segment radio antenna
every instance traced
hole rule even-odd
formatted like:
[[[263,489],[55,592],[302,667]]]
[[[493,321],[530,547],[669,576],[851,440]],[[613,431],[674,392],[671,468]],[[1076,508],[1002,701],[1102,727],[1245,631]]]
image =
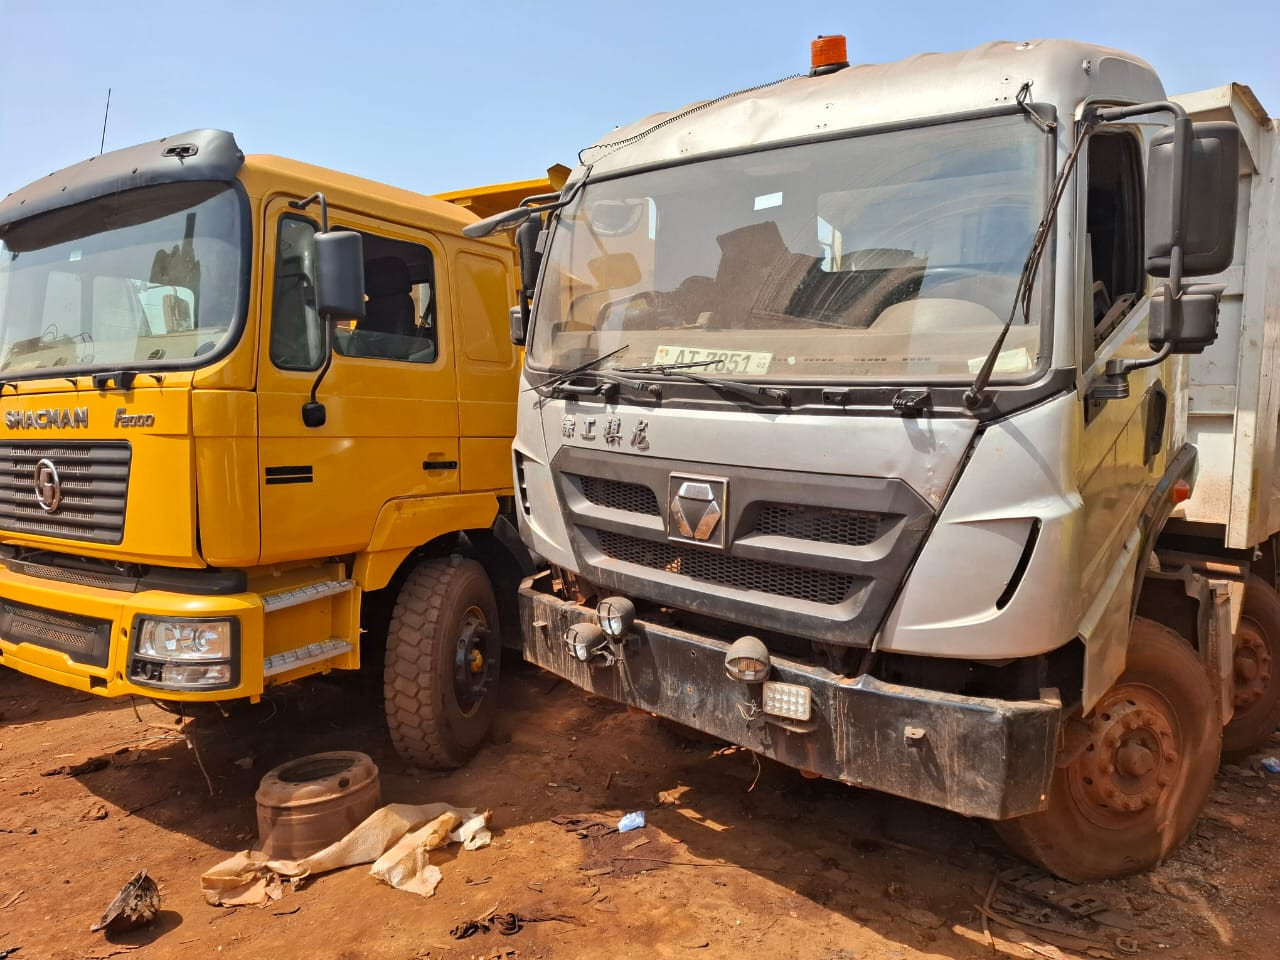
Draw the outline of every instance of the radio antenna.
[[[103,151],[105,143],[105,135],[107,127],[107,122],[109,113],[111,94],[110,86],[108,89],[104,114],[100,144],[99,156]]]

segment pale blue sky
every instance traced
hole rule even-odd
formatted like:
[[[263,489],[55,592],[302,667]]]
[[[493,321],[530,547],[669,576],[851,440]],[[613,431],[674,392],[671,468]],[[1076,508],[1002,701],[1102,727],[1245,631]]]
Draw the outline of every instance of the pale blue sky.
[[[663,0],[538,3],[509,0],[390,2],[383,0],[160,2],[147,0],[0,0],[0,194],[97,151],[107,87],[113,88],[107,150],[205,125],[231,129],[246,152],[284,154],[428,193],[539,175],[553,162],[573,164],[576,151],[614,127],[654,112],[806,70],[809,41],[819,33],[846,33],[853,62],[883,62],[921,51],[961,49],[994,39],[1070,37],[1124,48],[1153,62],[1172,94],[1236,81],[1249,83],[1272,115],[1280,114],[1280,3],[1276,0],[1003,2],[783,3],[760,0]]]

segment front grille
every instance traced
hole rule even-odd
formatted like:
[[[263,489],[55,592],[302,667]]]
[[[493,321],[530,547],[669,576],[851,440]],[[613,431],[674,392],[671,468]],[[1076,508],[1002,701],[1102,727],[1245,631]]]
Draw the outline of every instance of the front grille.
[[[880,536],[883,514],[870,512],[791,505],[767,501],[761,506],[753,527],[754,533],[851,546],[864,546],[873,542]]]
[[[644,539],[606,530],[597,530],[596,534],[601,551],[614,560],[663,571],[692,579],[745,591],[755,591],[823,605],[838,605],[847,599],[859,579],[852,575],[729,556]]]
[[[584,475],[578,477],[583,494],[589,502],[598,506],[639,514],[659,515],[659,508],[657,499],[652,489],[645,485]]]
[[[0,603],[0,636],[13,643],[28,643],[66,653],[73,661],[104,667],[107,663],[111,623],[108,621],[62,613],[24,604],[6,601]]]
[[[35,444],[20,443],[0,444],[0,530],[115,545],[122,541],[131,457],[130,444],[119,442]],[[61,483],[61,501],[54,513],[46,512],[37,500],[35,480],[37,465],[44,458],[54,465]]]

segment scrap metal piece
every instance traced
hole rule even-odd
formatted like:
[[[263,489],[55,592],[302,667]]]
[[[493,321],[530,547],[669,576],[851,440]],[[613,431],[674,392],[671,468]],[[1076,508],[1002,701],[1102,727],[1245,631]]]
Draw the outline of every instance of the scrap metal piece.
[[[105,931],[109,933],[118,933],[141,927],[153,921],[160,908],[160,894],[157,886],[145,869],[138,872],[119,892],[97,922],[90,928],[91,932]]]

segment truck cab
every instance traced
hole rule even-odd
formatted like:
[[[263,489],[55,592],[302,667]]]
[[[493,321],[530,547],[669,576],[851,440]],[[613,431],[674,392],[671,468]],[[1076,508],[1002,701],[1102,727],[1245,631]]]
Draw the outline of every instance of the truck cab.
[[[509,460],[520,352],[509,343],[507,304],[518,284],[511,244],[464,238],[460,230],[498,196],[504,205],[547,188],[545,180],[456,193],[451,203],[283,158],[245,155],[227,131],[197,130],[92,158],[18,190],[0,202],[0,665],[102,696],[143,695],[173,703],[259,697],[268,686],[322,671],[359,668],[361,619],[399,636],[386,668],[433,650],[448,667],[425,692],[417,670],[388,712],[394,729],[418,731],[426,703],[447,700],[458,730],[474,728],[491,710],[481,706],[496,679],[500,611],[492,585],[517,576],[521,551],[508,518],[512,493]],[[428,591],[469,583],[469,614],[429,628],[394,612],[407,580]],[[443,746],[398,739],[412,760],[460,762],[472,733]],[[345,287],[346,306],[326,302],[326,291]]]
[[[1194,491],[1198,452],[1187,436],[1188,362],[1215,341],[1222,272],[1230,272],[1240,196],[1270,210],[1271,145],[1245,161],[1234,122],[1194,126],[1149,64],[1121,51],[1070,41],[989,44],[973,50],[853,67],[830,37],[818,40],[811,72],[638,121],[589,146],[556,202],[523,213],[541,259],[523,383],[541,399],[520,407],[514,456],[521,535],[548,568],[521,587],[525,656],[584,688],[714,734],[805,771],[993,820],[1018,851],[1069,879],[1111,877],[1158,863],[1191,829],[1212,783],[1231,690],[1230,617],[1241,584],[1207,584],[1205,564],[1178,573],[1154,552],[1168,521]],[[1187,586],[1165,604],[1150,598],[1148,580]],[[1201,590],[1186,621],[1166,614],[1186,602]],[[1275,302],[1260,285],[1250,309]]]

